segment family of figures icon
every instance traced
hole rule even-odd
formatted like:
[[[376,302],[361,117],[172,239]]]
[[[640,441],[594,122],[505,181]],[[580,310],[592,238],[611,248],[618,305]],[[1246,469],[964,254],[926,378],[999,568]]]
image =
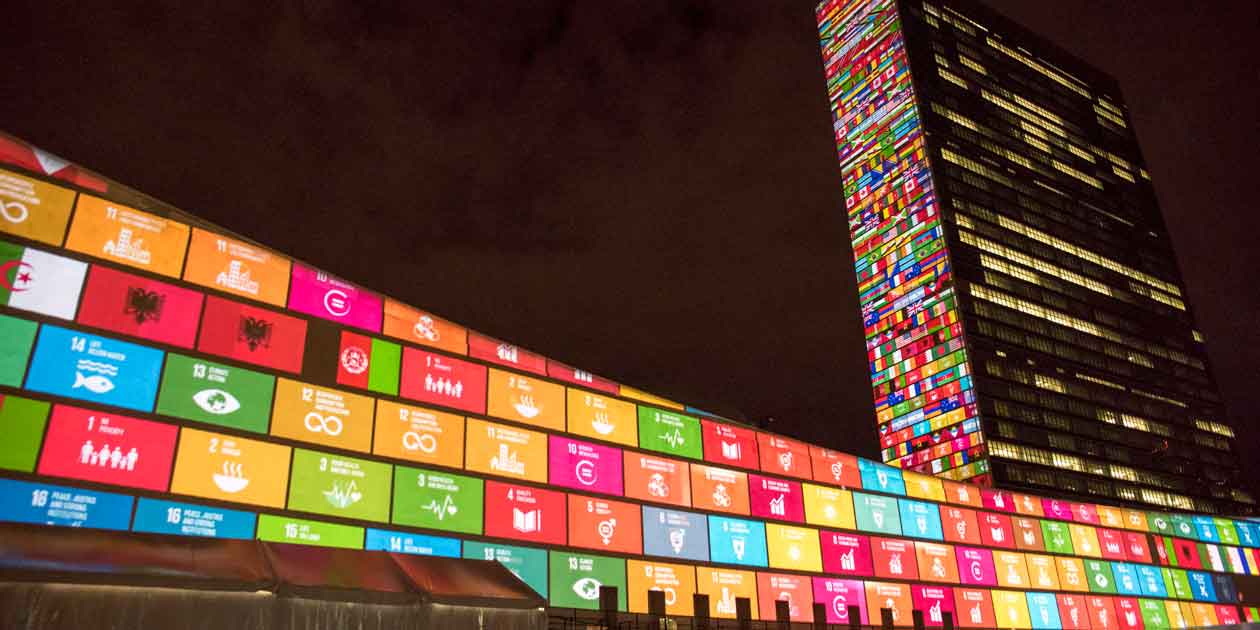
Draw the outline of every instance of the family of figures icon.
[[[455,398],[462,398],[463,386],[462,381],[456,381],[441,377],[435,379],[430,375],[426,375],[425,380],[425,391],[436,393]]]
[[[134,470],[139,455],[137,449],[133,447],[126,453],[119,447],[110,448],[108,444],[102,445],[98,451],[90,439],[84,442],[80,450],[80,463],[130,471]]]

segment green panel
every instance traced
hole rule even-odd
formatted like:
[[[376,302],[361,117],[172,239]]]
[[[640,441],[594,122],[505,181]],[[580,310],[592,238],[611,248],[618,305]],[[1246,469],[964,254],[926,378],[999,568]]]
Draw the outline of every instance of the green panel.
[[[1146,514],[1149,528],[1151,532],[1163,535],[1173,535],[1173,524],[1168,514],[1152,512],[1147,512]]]
[[[363,549],[364,528],[267,514],[260,514],[258,522],[257,538],[264,541],[356,549]]]
[[[1109,562],[1096,560],[1085,560],[1084,562],[1089,583],[1090,592],[1094,593],[1115,594],[1116,588],[1114,579]]]
[[[857,528],[862,531],[896,535],[901,535],[899,511],[896,499],[890,497],[870,495],[854,492],[853,496]]]
[[[401,345],[373,338],[371,342],[369,377],[368,388],[373,391],[396,396],[399,388],[401,355]]]
[[[1169,516],[1172,526],[1171,534],[1184,538],[1198,540],[1197,530],[1189,517],[1174,514]]]
[[[1165,630],[1170,629],[1171,625],[1167,617],[1167,612],[1163,600],[1147,599],[1139,599],[1139,606],[1146,630]]]
[[[1058,553],[1072,555],[1074,552],[1072,540],[1067,524],[1059,521],[1040,520],[1043,534],[1043,540],[1047,551],[1054,553]]]
[[[624,559],[582,554],[554,552],[550,552],[550,604],[556,607],[595,609],[599,606],[599,586],[617,586],[618,598],[618,610],[627,611],[626,563]]]
[[[25,472],[33,472],[36,463],[48,415],[50,404],[46,402],[27,399],[9,395],[0,395],[0,435],[4,436],[0,443],[0,468]]]
[[[1193,593],[1186,572],[1180,569],[1165,568],[1160,569],[1163,574],[1165,583],[1170,587],[1168,589],[1170,597],[1181,600],[1193,600]]]
[[[1218,532],[1221,544],[1236,546],[1240,544],[1239,539],[1232,521],[1221,518],[1212,518]]]
[[[703,455],[701,440],[701,425],[698,419],[670,411],[639,405],[638,410],[638,431],[640,447],[663,453],[696,459],[701,459]]]
[[[471,559],[497,560],[544,598],[548,596],[548,569],[547,550],[471,541],[464,541],[464,557]]]
[[[156,410],[160,414],[259,433],[266,433],[268,429],[275,383],[273,376],[245,369],[193,358],[172,353],[168,354]]]
[[[0,385],[15,387],[21,387],[30,352],[36,335],[37,323],[9,316],[0,315]]]
[[[1162,540],[1162,545],[1169,562],[1172,566],[1180,566],[1179,561],[1174,544],[1171,539],[1164,537]]]
[[[436,471],[396,466],[394,476],[393,523],[431,529],[436,529],[473,534],[482,534],[483,514],[483,481],[476,478]]]
[[[300,449],[294,449],[288,505],[290,509],[342,517],[384,522],[388,521],[392,472],[389,464]]]

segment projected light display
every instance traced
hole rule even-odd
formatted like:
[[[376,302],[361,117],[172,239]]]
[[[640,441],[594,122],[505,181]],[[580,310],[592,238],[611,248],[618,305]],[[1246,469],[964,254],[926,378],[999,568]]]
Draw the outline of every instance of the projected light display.
[[[966,437],[978,429],[967,352],[963,347],[954,285],[895,0],[833,0],[818,7],[818,22],[858,281],[883,459],[898,466],[963,480],[987,473],[979,437]]]
[[[558,607],[596,608],[600,585],[618,586],[621,608],[644,612],[649,588],[664,591],[669,612],[690,613],[692,592],[709,594],[711,616],[734,618],[737,598],[748,598],[755,617],[772,619],[776,600],[790,599],[793,619],[811,620],[818,601],[831,622],[844,622],[853,604],[866,622],[890,606],[904,624],[917,609],[933,627],[949,612],[960,627],[1086,627],[1106,615],[1114,626],[1157,628],[1255,618],[1255,608],[1243,608],[1232,575],[1260,575],[1260,528],[1255,523],[1203,516],[1163,514],[1047,499],[936,479],[712,417],[471,331],[235,237],[188,225],[187,216],[136,211],[111,200],[109,189],[84,195],[33,175],[0,171],[0,179],[48,201],[1,225],[4,290],[0,310],[0,520],[190,536],[238,538],[498,560]],[[878,5],[858,4],[822,7],[824,33],[854,20],[893,33]],[[884,36],[863,40],[875,65],[898,48]],[[930,181],[922,180],[905,207],[930,208]],[[904,426],[936,422],[946,411]],[[67,239],[50,234],[60,224]]]

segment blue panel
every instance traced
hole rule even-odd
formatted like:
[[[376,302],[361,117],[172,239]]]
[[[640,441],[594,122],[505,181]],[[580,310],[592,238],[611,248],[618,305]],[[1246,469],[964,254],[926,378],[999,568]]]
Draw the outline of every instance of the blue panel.
[[[1117,592],[1122,595],[1132,595],[1141,596],[1142,592],[1137,571],[1136,565],[1126,563],[1112,562],[1112,569],[1116,584]]]
[[[0,520],[25,523],[117,530],[127,530],[130,523],[133,500],[130,496],[74,488],[49,484],[0,479]]]
[[[1164,598],[1168,597],[1167,587],[1165,584],[1159,568],[1151,565],[1136,565],[1140,584],[1141,591],[1144,596]]]
[[[418,555],[437,556],[456,558],[461,557],[461,541],[455,538],[441,537],[368,528],[366,532],[365,550],[376,550]]]
[[[1031,622],[1034,629],[1039,630],[1048,630],[1061,628],[1056,599],[1054,593],[1032,592],[1027,592],[1026,596]]]
[[[768,566],[768,557],[764,523],[757,521],[715,516],[709,516],[710,553],[712,562],[719,563],[764,567]]]
[[[923,502],[906,499],[898,499],[902,533],[907,536],[937,540],[943,540],[943,533],[937,504]]]
[[[1201,516],[1194,516],[1191,519],[1200,540],[1205,542],[1216,543],[1220,542],[1220,537],[1215,524],[1211,517]]]
[[[709,549],[706,516],[702,514],[677,510],[665,509],[643,506],[643,541],[645,554],[680,559],[687,559],[705,562],[709,561]]]
[[[1211,574],[1194,571],[1188,571],[1187,575],[1190,581],[1192,593],[1195,601],[1213,602],[1217,601],[1217,596]]]
[[[1253,548],[1260,547],[1260,527],[1254,524],[1240,521],[1234,521],[1234,525],[1237,532],[1240,544],[1244,546]]]
[[[240,539],[254,539],[255,533],[256,515],[248,512],[145,498],[138,499],[132,531],[165,534]]]
[[[103,404],[145,411],[152,410],[164,354],[162,351],[135,344],[44,324],[41,328],[26,385],[26,389]]]
[[[862,486],[864,490],[895,494],[904,496],[906,492],[902,474],[899,469],[860,458],[858,458],[859,469],[862,482]]]

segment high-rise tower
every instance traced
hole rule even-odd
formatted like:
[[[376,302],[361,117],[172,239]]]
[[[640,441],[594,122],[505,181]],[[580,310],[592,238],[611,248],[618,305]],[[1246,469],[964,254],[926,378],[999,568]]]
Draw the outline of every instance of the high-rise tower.
[[[1239,488],[1235,445],[1185,297],[1170,243],[1117,81],[971,0],[832,0],[819,5],[817,14],[865,328],[883,460],[899,467],[1010,488],[1179,509],[1236,513],[1252,512],[1254,500]]]

